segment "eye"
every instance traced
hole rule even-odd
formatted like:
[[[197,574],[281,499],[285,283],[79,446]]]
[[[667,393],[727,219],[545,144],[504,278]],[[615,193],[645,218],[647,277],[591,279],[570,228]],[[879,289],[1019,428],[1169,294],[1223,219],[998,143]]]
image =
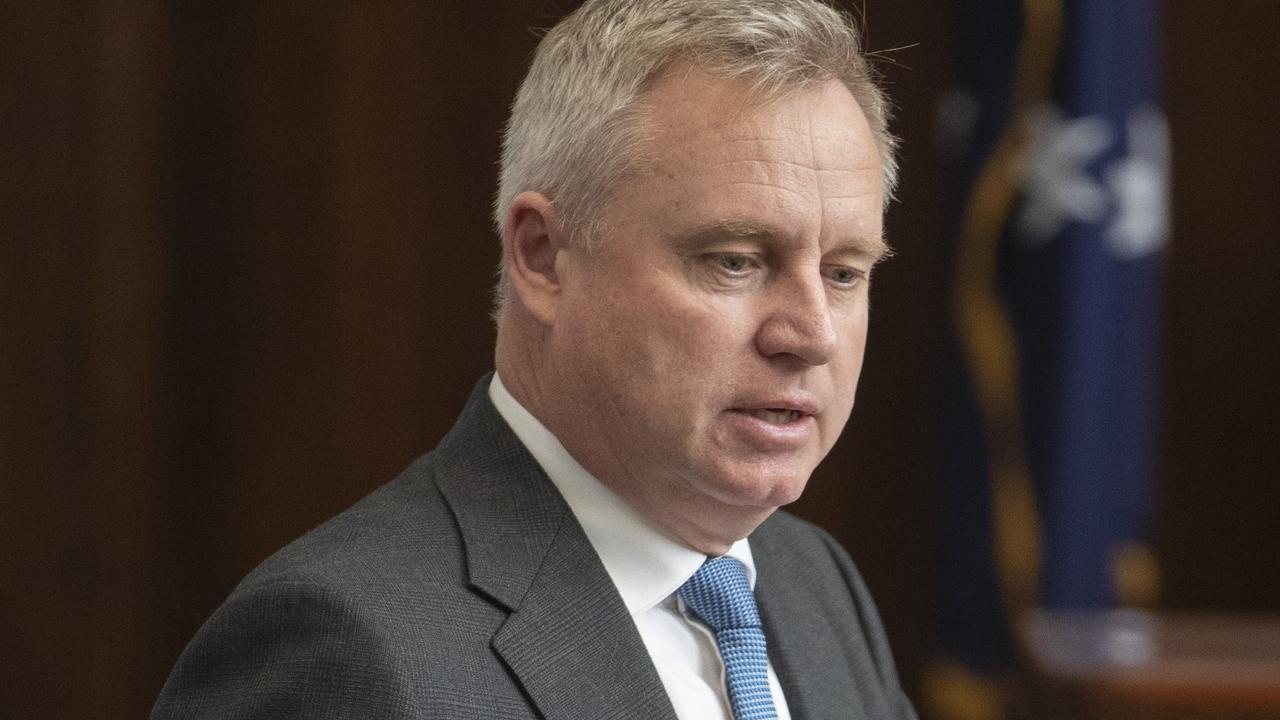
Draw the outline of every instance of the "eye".
[[[741,276],[750,272],[756,265],[755,261],[751,256],[743,254],[724,253],[720,253],[713,256],[712,260],[717,268],[728,274],[736,276]]]
[[[832,266],[827,269],[826,276],[836,285],[847,288],[856,286],[867,274],[863,271],[853,267],[843,266]]]

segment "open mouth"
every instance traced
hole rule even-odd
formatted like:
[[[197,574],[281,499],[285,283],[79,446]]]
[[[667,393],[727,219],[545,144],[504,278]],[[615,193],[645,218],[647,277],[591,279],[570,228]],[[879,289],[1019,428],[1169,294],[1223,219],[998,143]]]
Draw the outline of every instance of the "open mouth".
[[[773,425],[787,425],[800,419],[804,415],[800,411],[781,408],[765,408],[748,411],[751,416]]]

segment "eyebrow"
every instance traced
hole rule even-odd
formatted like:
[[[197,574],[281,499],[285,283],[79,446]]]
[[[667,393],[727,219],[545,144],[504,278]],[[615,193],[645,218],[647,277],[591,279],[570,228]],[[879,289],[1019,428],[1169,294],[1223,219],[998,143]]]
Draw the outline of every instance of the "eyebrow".
[[[726,219],[705,225],[681,236],[679,241],[682,246],[694,247],[732,240],[759,240],[786,237],[786,234],[774,225],[749,219]],[[843,251],[850,251],[877,261],[892,255],[892,251],[881,235],[874,236],[858,236],[842,239],[836,243],[834,250]]]

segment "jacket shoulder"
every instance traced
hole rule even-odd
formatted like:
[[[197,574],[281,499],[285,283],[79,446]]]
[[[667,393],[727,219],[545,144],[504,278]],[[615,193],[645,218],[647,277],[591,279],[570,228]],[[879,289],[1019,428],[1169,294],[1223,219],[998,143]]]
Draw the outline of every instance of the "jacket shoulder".
[[[455,575],[462,562],[458,532],[436,484],[433,452],[419,458],[396,478],[268,557],[242,580],[231,596],[271,584],[296,582],[345,589],[358,594],[389,591],[388,585],[402,585],[427,575]]]
[[[764,522],[750,538],[758,572],[757,591],[763,606],[790,630],[783,640],[782,654],[802,658],[824,649],[830,662],[820,667],[807,668],[816,673],[830,673],[834,667],[843,667],[842,684],[849,687],[851,682],[860,690],[849,702],[861,702],[867,717],[908,719],[916,717],[910,703],[902,692],[887,637],[871,594],[851,557],[827,531],[780,510]]]
[[[474,689],[452,671],[457,658],[479,658],[505,615],[469,589],[458,530],[435,482],[436,465],[430,452],[392,481],[283,548],[250,572],[199,630],[176,663],[155,705],[152,718],[303,718],[385,718],[449,716],[449,712],[426,710],[460,703]],[[521,706],[515,691],[492,696],[493,716],[503,716],[501,704]],[[503,675],[485,680],[498,687]]]

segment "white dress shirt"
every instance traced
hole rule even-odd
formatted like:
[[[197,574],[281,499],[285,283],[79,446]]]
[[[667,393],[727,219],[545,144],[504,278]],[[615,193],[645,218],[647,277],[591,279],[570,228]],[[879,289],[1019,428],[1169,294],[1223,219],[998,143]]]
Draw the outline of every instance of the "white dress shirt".
[[[561,493],[603,563],[633,619],[678,717],[682,720],[733,720],[724,680],[724,668],[712,631],[688,612],[676,592],[706,560],[706,556],[669,538],[633,507],[584,469],[549,431],[512,396],[495,373],[489,388],[489,397],[497,409]],[[725,555],[743,562],[753,589],[757,573],[747,539],[738,540]],[[785,699],[771,664],[767,675],[779,720],[791,720]]]

